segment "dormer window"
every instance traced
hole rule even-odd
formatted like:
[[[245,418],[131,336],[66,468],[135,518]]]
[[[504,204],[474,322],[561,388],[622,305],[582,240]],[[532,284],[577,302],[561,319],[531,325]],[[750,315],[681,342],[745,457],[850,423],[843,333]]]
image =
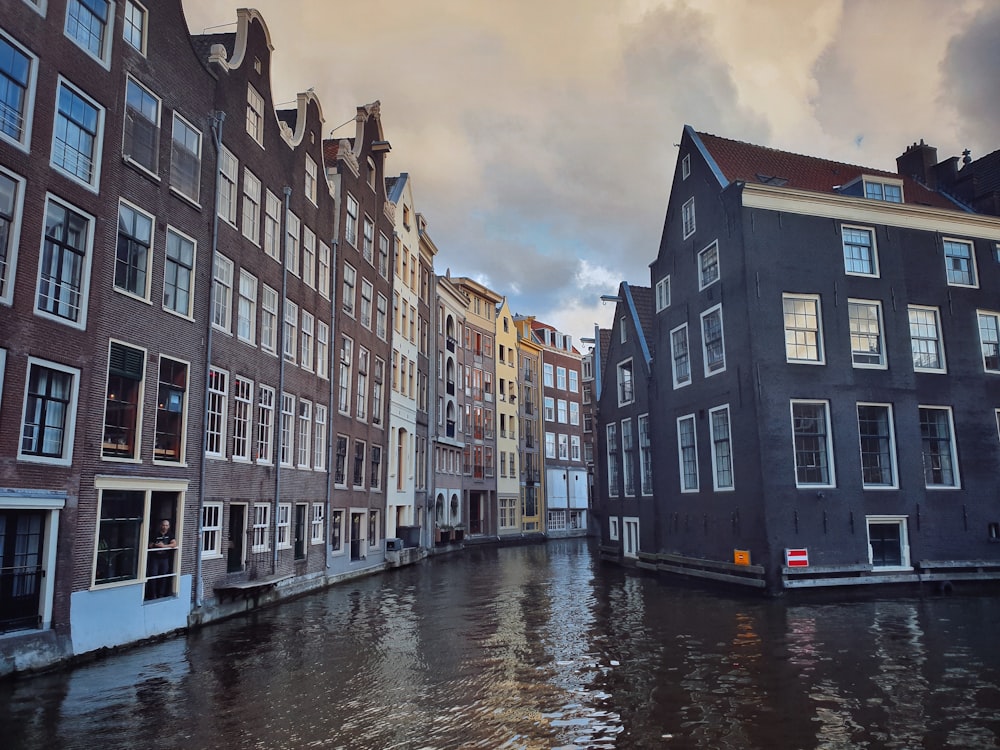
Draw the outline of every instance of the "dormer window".
[[[865,177],[864,181],[865,197],[872,200],[878,200],[895,203],[903,203],[902,187],[902,183],[897,181],[873,180]]]

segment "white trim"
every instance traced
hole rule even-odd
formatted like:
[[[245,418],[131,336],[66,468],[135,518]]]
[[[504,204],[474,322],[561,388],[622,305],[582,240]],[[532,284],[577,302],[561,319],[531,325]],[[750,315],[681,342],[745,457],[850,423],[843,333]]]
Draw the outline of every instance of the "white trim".
[[[161,307],[166,312],[190,321],[195,321],[194,312],[198,244],[196,239],[184,233],[174,226],[168,224],[165,229],[165,237],[163,251],[164,259],[163,270],[163,292],[166,288],[166,265],[169,242],[169,235],[173,234],[192,245],[192,252],[189,285],[187,290],[188,304],[186,313],[167,307],[161,293]],[[212,270],[214,282],[214,266]]]
[[[697,441],[697,427],[695,413],[680,416],[676,420],[677,452],[678,462],[678,473],[680,492],[685,494],[690,493],[696,493],[700,491],[700,472]],[[692,429],[692,447],[694,451],[694,466],[695,470],[694,479],[694,487],[685,487],[685,473],[683,447],[681,440],[681,422],[691,421]]]
[[[79,40],[68,32],[69,16],[70,8],[74,2],[79,2],[79,0],[69,0],[66,5],[66,13],[63,26],[63,34],[88,56],[94,60],[106,70],[110,70],[111,62],[111,52],[114,33],[114,21],[116,13],[116,2],[108,2],[108,17],[104,27],[102,47],[99,55],[95,55],[92,51],[82,45]]]
[[[911,362],[914,372],[935,373],[947,373],[947,366],[941,321],[940,309],[936,306],[916,305],[912,304],[907,306],[907,323],[910,330],[911,354]],[[910,321],[910,312],[914,310],[933,313],[937,334],[935,340],[938,346],[938,352],[941,366],[934,368],[918,367],[913,361],[913,347],[912,324]]]
[[[856,416],[858,420],[859,446],[859,457],[861,462],[862,480],[862,485],[865,490],[895,490],[899,488],[899,477],[893,408],[892,404],[876,402],[856,402]],[[857,412],[857,407],[877,407],[885,409],[887,420],[891,480],[891,484],[878,484],[866,483],[864,477],[864,467],[860,428],[860,416]]]
[[[734,445],[732,437],[732,415],[729,403],[708,409],[708,437],[711,451],[713,492],[730,492],[735,491],[735,474]],[[715,412],[726,411],[726,441],[729,447],[729,463],[730,485],[721,486],[718,481],[719,469],[714,428],[712,418]]]
[[[72,466],[75,440],[75,432],[81,373],[79,369],[36,357],[28,356],[24,379],[24,389],[18,435],[17,461],[62,466]],[[27,411],[28,390],[30,386],[30,374],[33,365],[66,373],[72,377],[71,390],[67,404],[65,421],[63,425],[63,438],[61,457],[48,457],[22,453],[24,428]]]
[[[55,171],[76,183],[95,193],[99,192],[101,169],[103,161],[103,144],[104,140],[105,108],[81,89],[60,74],[55,89],[52,132],[49,155],[49,164]],[[64,86],[72,90],[96,109],[96,131],[94,138],[93,151],[91,155],[92,163],[92,175],[90,181],[85,180],[55,163],[54,159],[58,129],[57,124],[60,116],[59,107],[60,92]]]
[[[692,384],[690,340],[688,329],[688,323],[686,322],[670,330],[670,349],[671,365],[673,388],[676,389]],[[674,334],[684,329],[684,337],[687,347],[687,356],[688,370],[687,379],[683,381],[678,381],[677,377],[674,344]]]
[[[108,343],[105,373],[105,391],[104,408],[102,412],[103,421],[101,425],[102,439],[102,447],[100,456],[102,461],[136,463],[141,462],[142,453],[143,418],[145,411],[145,389],[148,372],[149,353],[147,348],[135,345],[122,340],[111,338]],[[132,455],[128,457],[114,456],[105,456],[103,448],[103,433],[107,423],[107,390],[110,377],[111,365],[110,361],[111,349],[113,345],[142,352],[143,362],[142,376],[139,380],[136,407],[136,419],[133,438],[134,442]]]
[[[922,409],[943,411],[947,413],[949,429],[949,447],[952,466],[953,484],[926,484],[926,473],[924,477],[924,485],[927,490],[957,490],[962,488],[957,451],[957,438],[954,423],[953,411],[951,406],[946,406],[922,404],[918,404],[918,425],[919,423],[919,413]],[[923,457],[923,438],[921,434],[921,452]]]
[[[116,218],[115,233],[116,242],[115,247],[115,255],[112,267],[112,287],[114,291],[138,300],[151,304],[152,265],[156,232],[156,216],[149,213],[123,197],[119,199],[118,213]],[[117,286],[114,280],[117,269],[117,242],[122,204],[150,220],[150,226],[149,243],[146,262],[144,294],[141,296],[125,288]]]
[[[701,313],[700,316],[700,324],[701,344],[703,359],[703,374],[706,379],[713,376],[720,374],[726,371],[727,367],[725,344],[724,321],[722,313],[722,304],[719,303]],[[705,319],[716,312],[718,311],[719,320],[720,336],[722,351],[722,364],[718,369],[710,370],[708,361],[707,342],[705,338]]]
[[[12,222],[8,236],[7,263],[5,288],[6,286],[6,293],[0,285],[0,305],[11,305],[13,300],[13,293],[22,225],[26,179],[0,166],[0,173],[14,181],[15,185],[15,193]]]
[[[851,305],[874,306],[876,311],[876,318],[878,329],[879,361],[875,363],[858,362],[854,360],[855,351],[853,342],[849,342],[853,369],[879,369],[884,370],[888,368],[887,353],[887,344],[882,304],[880,300],[876,300],[853,298],[848,298],[847,302],[848,324],[848,335],[850,339],[854,335],[851,329]],[[859,355],[864,356],[864,352],[858,351]]]
[[[786,363],[793,364],[818,365],[825,365],[825,346],[823,330],[821,296],[818,294],[782,293],[782,318]],[[816,321],[817,323],[815,331],[816,335],[817,359],[793,358],[789,356],[789,349],[788,334],[790,329],[787,323],[786,317],[788,313],[785,311],[784,304],[786,300],[811,301],[815,304]],[[790,330],[806,331],[810,329],[795,327]]]
[[[841,243],[842,257],[845,265],[844,268],[845,275],[867,278],[880,278],[880,272],[876,233],[873,227],[847,223],[841,223]],[[844,256],[845,246],[844,229],[863,232],[867,233],[870,239],[871,260],[872,273],[864,273],[856,271],[851,271],[847,269],[847,259],[845,254]]]
[[[699,291],[706,289],[721,280],[720,252],[717,238],[697,253],[697,266],[698,284]],[[703,277],[704,275],[703,258],[714,248],[715,252],[715,265],[716,269],[715,276],[712,280],[705,282]]]
[[[831,195],[750,183],[743,185],[742,204],[746,207],[849,221],[900,227],[938,233],[953,233],[1000,242],[1000,218],[982,215],[910,204],[901,204],[840,195]]]
[[[42,234],[39,248],[36,279],[33,291],[33,313],[37,316],[74,328],[82,330],[86,330],[89,301],[89,291],[96,221],[95,217],[51,193],[46,193],[42,217]],[[80,300],[78,315],[76,321],[39,309],[38,304],[38,290],[41,283],[46,240],[45,225],[49,207],[52,202],[59,204],[62,208],[83,217],[88,222],[79,291]]]
[[[11,137],[5,133],[0,132],[0,138],[5,142],[26,153],[30,152],[31,142],[31,134],[34,117],[37,74],[39,62],[37,56],[0,28],[0,35],[17,50],[29,58],[29,71],[23,106],[22,136],[19,140]],[[29,1],[29,4],[44,15],[44,9],[40,9]]]
[[[836,487],[836,481],[830,403],[826,399],[790,399],[789,403],[791,426],[793,469],[796,488],[831,488]],[[824,483],[800,482],[798,476],[797,453],[794,408],[796,404],[822,405],[824,409],[825,431],[825,452],[827,460],[828,474],[828,481]]]
[[[125,162],[139,169],[153,179],[159,182],[160,140],[162,136],[162,119],[163,105],[162,98],[158,96],[137,78],[129,73],[126,77],[125,95],[122,102],[122,131],[121,140],[122,156]],[[128,117],[128,89],[130,82],[136,86],[156,101],[156,119],[154,124],[157,136],[153,157],[156,163],[152,169],[132,158],[131,154],[126,152],[126,132]]]
[[[868,560],[874,571],[907,571],[912,569],[908,539],[908,529],[907,525],[908,517],[904,515],[870,515],[865,517],[866,525],[866,539],[868,543]],[[875,566],[873,558],[870,536],[870,526],[872,522],[887,524],[896,523],[899,528],[900,552],[902,566]]]

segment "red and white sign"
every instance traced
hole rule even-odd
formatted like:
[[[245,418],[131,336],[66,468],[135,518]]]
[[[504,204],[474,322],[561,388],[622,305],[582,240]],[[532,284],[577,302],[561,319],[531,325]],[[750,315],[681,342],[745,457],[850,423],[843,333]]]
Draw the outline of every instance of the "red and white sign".
[[[793,549],[785,548],[785,559],[787,567],[809,567],[808,556],[808,552],[806,548]]]

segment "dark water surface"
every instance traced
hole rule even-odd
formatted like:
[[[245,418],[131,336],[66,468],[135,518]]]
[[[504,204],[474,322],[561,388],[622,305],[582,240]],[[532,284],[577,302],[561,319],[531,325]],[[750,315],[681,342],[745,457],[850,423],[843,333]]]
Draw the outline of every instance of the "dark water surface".
[[[1000,748],[1000,597],[955,595],[813,602],[771,601],[674,585],[598,563],[586,540],[525,547],[475,550],[343,585],[175,639],[138,648],[63,672],[0,682],[0,749],[287,748],[706,748]]]

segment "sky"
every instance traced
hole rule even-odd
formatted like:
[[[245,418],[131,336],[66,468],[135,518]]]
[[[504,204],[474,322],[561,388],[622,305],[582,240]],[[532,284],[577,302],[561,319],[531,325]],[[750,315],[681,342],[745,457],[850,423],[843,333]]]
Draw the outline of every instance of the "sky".
[[[410,173],[416,211],[423,214],[438,250],[436,273],[471,277],[508,298],[513,313],[532,315],[579,339],[594,336],[594,326],[609,327],[614,308],[599,295],[616,293],[619,281],[649,287],[649,265],[656,257],[683,127],[775,148],[895,171],[895,158],[920,138],[938,149],[938,160],[970,150],[974,159],[1000,148],[1000,2],[993,0],[469,0],[257,0],[273,43],[272,88],[279,103],[311,87],[321,100],[329,135],[351,137],[356,106],[380,100],[383,130],[391,145],[386,174]],[[233,31],[240,1],[183,0],[191,33]]]

